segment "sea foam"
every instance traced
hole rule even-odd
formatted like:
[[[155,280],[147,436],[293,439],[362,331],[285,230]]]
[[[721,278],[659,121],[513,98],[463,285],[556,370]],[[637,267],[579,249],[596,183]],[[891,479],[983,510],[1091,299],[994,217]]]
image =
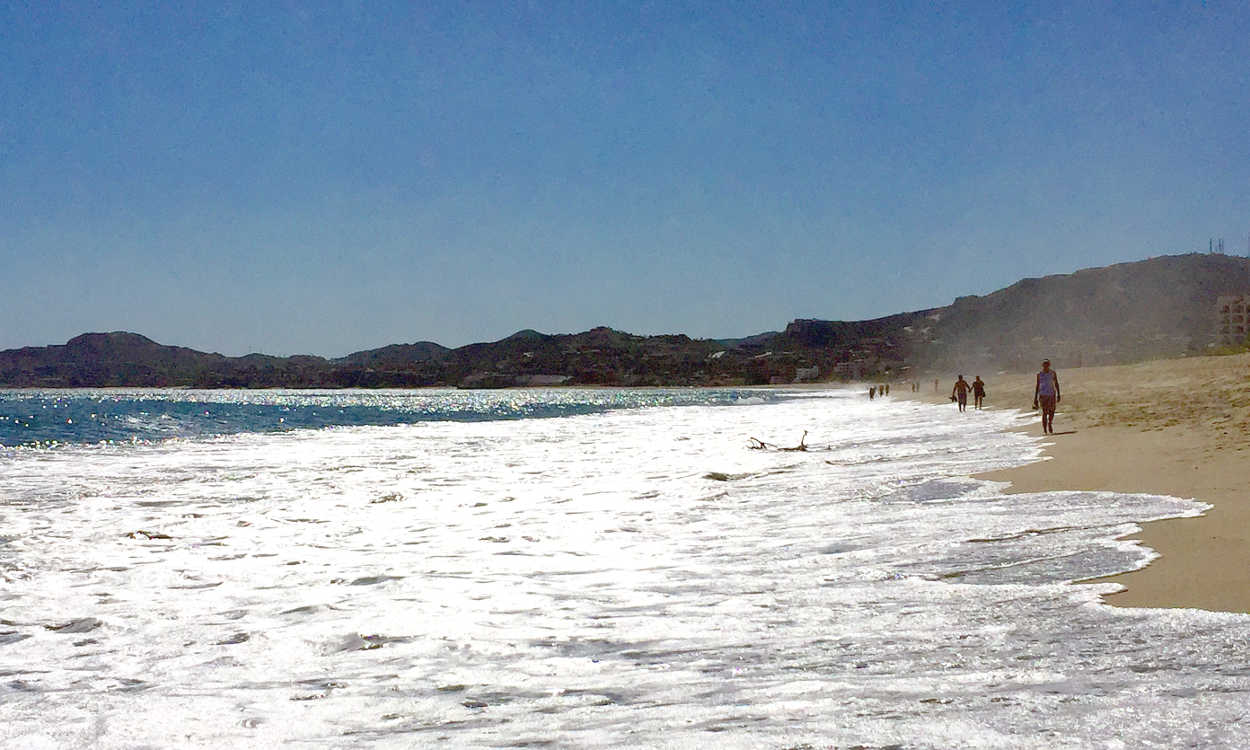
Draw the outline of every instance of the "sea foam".
[[[528,417],[212,434],[166,440],[19,450],[0,458],[1,610],[0,736],[6,746],[221,746],[299,741],[338,746],[800,747],[807,746],[1011,747],[1241,745],[1250,672],[1242,665],[1250,619],[1227,613],[1110,609],[1097,598],[1114,587],[1071,582],[1144,565],[1152,552],[1119,539],[1147,519],[1201,513],[1197,503],[1159,496],[1082,492],[1011,495],[971,474],[1039,459],[1038,439],[1005,430],[1019,420],[1008,411],[965,412],[841,391],[745,392],[662,400],[643,390],[614,405],[556,418]],[[806,431],[806,451],[752,450],[755,441],[795,448]],[[524,397],[569,399],[559,390]]]

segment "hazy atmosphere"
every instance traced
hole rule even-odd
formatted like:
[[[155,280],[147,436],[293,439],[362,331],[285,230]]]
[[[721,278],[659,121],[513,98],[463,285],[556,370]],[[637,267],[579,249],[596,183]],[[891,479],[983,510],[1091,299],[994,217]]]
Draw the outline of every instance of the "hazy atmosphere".
[[[1246,254],[1250,225],[1250,11],[1243,2],[1177,3],[808,3],[463,3],[51,4],[17,2],[0,5],[0,319],[0,348],[60,343],[84,331],[130,330],[166,343],[237,355],[253,351],[337,355],[391,343],[431,340],[450,346],[498,339],[524,327],[557,334],[605,325],[635,333],[727,337],[778,329],[794,317],[861,319],[949,303],[955,296],[992,291],[1020,279],[1207,246],[1222,236],[1229,254]]]

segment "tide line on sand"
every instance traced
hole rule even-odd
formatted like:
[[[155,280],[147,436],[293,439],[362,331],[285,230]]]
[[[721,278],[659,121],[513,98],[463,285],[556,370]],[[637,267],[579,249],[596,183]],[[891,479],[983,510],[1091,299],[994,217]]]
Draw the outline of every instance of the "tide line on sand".
[[[1106,596],[1107,604],[1129,607],[1194,608],[1219,611],[1250,613],[1250,469],[1250,353],[1216,357],[1193,357],[1115,366],[1067,368],[1057,361],[1063,396],[1055,421],[1055,434],[1044,438],[1047,460],[1007,470],[985,473],[978,478],[1010,483],[1009,493],[1073,490],[1151,493],[1209,502],[1215,507],[1200,517],[1147,522],[1134,537],[1161,555],[1144,569],[1102,579],[1125,586],[1122,592]],[[989,376],[987,407],[1028,409],[1032,399],[1033,376],[1030,372]],[[899,387],[902,396],[946,404],[945,392],[912,394]],[[1020,429],[1041,434],[1040,420]],[[970,418],[951,408],[950,419]]]

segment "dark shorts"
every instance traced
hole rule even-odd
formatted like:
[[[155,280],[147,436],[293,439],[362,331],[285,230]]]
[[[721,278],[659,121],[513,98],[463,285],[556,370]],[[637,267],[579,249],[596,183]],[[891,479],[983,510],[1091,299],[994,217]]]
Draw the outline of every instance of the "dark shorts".
[[[961,405],[966,405],[967,401],[967,396],[966,392],[957,394],[958,403]]]
[[[1039,403],[1042,411],[1049,412],[1054,412],[1056,408],[1056,396],[1052,395],[1039,395]]]

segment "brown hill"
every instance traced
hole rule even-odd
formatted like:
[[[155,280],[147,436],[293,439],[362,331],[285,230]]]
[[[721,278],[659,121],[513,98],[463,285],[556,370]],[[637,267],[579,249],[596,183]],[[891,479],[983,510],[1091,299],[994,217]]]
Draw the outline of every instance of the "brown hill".
[[[766,333],[739,339],[697,340],[683,335],[639,336],[600,326],[583,333],[550,335],[527,329],[501,340],[449,349],[431,342],[387,346],[332,360],[309,356],[277,357],[255,354],[236,358],[160,344],[135,333],[86,333],[61,346],[31,347],[0,352],[0,385],[21,387],[136,386],[249,387],[400,387],[454,385],[486,387],[525,384],[680,385],[752,384],[807,379],[896,377],[915,370],[996,369],[1028,367],[1045,355],[1061,366],[1109,364],[1203,352],[1214,343],[1216,299],[1223,294],[1250,294],[1250,258],[1192,254],[1162,257],[1022,281],[988,295],[958,298],[952,305],[863,321],[794,320],[780,333]]]
[[[1030,278],[983,297],[965,297],[927,316],[928,325],[911,353],[912,359],[933,367],[958,366],[962,363],[1009,368],[1032,367],[1040,357],[1048,357],[1074,365],[1114,364],[1205,352],[1214,341],[1217,296],[1250,293],[1250,258],[1208,254],[1191,254],[1156,258],[1040,278]]]

